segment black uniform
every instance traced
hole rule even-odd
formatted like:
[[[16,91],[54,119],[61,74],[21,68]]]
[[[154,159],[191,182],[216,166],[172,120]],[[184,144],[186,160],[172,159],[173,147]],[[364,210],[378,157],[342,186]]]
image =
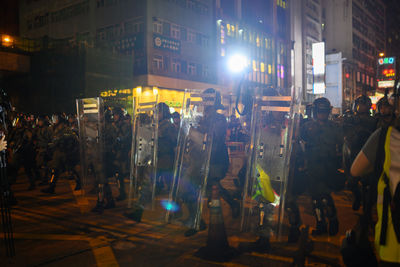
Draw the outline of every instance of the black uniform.
[[[38,175],[34,172],[35,168],[35,151],[33,141],[33,135],[32,130],[28,127],[24,127],[19,121],[19,125],[13,129],[9,138],[9,146],[11,150],[9,161],[9,172],[14,182],[16,180],[19,168],[23,166],[28,177],[30,185],[29,188],[31,191],[35,186],[35,181],[38,177],[35,176]]]
[[[113,173],[116,177],[119,185],[119,194],[118,201],[126,198],[125,186],[124,179],[129,173],[129,166],[130,160],[129,154],[131,146],[132,139],[132,135],[131,126],[120,117],[120,119],[111,123],[106,129],[107,133],[106,134],[108,142],[112,141],[111,142],[109,149],[111,149],[111,155],[109,154],[112,158]]]
[[[52,137],[51,129],[45,124],[41,126],[35,126],[33,138],[35,146],[36,154],[36,165],[39,170],[43,170],[44,171],[44,175],[42,177],[43,182],[47,183],[47,164],[49,160],[48,146],[51,141],[51,135]]]
[[[344,184],[344,178],[338,170],[341,166],[341,151],[343,140],[343,135],[340,127],[334,122],[327,119],[330,111],[330,102],[325,98],[321,98],[314,101],[316,117],[326,115],[325,119],[316,119],[308,122],[303,125],[300,132],[300,138],[304,145],[305,166],[304,166],[307,183],[307,190],[311,197],[317,223],[315,234],[322,234],[327,232],[326,217],[329,222],[329,233],[336,236],[338,229],[338,223],[335,206],[330,192],[341,189]]]
[[[78,164],[79,160],[79,141],[75,133],[68,127],[63,124],[65,123],[61,123],[54,126],[52,133],[51,143],[49,145],[50,153],[52,154],[51,159],[48,163],[48,166],[51,171],[51,179],[49,188],[42,190],[42,192],[49,193],[53,193],[60,174],[66,171],[72,171],[76,178],[77,186],[76,190],[80,188],[80,178],[74,167]]]

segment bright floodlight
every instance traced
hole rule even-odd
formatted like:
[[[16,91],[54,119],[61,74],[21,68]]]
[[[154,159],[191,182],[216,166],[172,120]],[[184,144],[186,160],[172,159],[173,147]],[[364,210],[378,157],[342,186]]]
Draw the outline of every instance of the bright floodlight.
[[[244,55],[236,54],[231,57],[230,58],[228,62],[228,66],[231,72],[237,73],[242,72],[245,68],[247,64],[247,60],[245,56]]]

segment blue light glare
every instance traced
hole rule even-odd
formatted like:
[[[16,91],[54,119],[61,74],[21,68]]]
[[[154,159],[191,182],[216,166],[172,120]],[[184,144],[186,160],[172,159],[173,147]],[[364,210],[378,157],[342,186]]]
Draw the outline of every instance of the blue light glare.
[[[166,209],[168,211],[175,212],[179,210],[179,205],[178,205],[174,202],[167,200],[161,200],[161,203],[165,210]]]

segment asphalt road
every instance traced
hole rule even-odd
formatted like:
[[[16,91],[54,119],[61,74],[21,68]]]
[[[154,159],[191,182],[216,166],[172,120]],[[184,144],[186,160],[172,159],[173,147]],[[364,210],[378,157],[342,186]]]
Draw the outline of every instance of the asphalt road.
[[[207,230],[190,237],[184,237],[185,227],[175,224],[166,224],[160,208],[145,213],[142,222],[138,223],[123,216],[128,202],[118,202],[116,208],[106,211],[101,215],[90,212],[96,201],[95,194],[82,198],[80,191],[73,191],[75,185],[74,180],[60,179],[55,195],[46,195],[40,192],[41,186],[32,191],[27,191],[27,179],[21,177],[13,187],[19,203],[12,210],[16,253],[16,257],[10,259],[5,257],[4,242],[0,243],[1,266],[106,266],[291,266],[298,244],[287,245],[283,240],[272,240],[272,250],[267,253],[242,253],[228,262],[223,263],[207,261],[194,256],[195,251],[206,244]],[[340,222],[340,230],[338,235],[334,237],[325,236],[314,238],[314,251],[306,260],[306,266],[341,266],[339,247],[346,230],[352,227],[356,221],[356,213],[351,210],[351,196],[349,192],[344,191],[334,195]],[[224,219],[231,247],[238,247],[240,242],[256,240],[254,236],[237,231],[238,219],[232,219],[229,207],[223,202]],[[298,201],[301,208],[303,224],[315,226],[308,197],[301,197]],[[230,182],[228,177],[223,186],[229,187]],[[114,195],[117,195],[116,185],[112,184]]]

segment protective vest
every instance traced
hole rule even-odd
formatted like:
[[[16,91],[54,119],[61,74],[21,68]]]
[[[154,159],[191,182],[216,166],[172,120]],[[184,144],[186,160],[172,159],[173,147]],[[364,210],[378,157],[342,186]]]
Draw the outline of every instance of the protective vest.
[[[375,227],[375,244],[377,253],[382,261],[400,263],[400,237],[396,237],[399,235],[399,229],[396,229],[398,233],[396,233],[393,223],[392,216],[392,212],[390,207],[391,195],[389,187],[390,181],[389,173],[391,161],[390,144],[392,129],[394,128],[389,127],[386,135],[384,148],[385,152],[385,159],[382,173],[378,182],[377,192],[378,194],[377,203],[378,221]]]

